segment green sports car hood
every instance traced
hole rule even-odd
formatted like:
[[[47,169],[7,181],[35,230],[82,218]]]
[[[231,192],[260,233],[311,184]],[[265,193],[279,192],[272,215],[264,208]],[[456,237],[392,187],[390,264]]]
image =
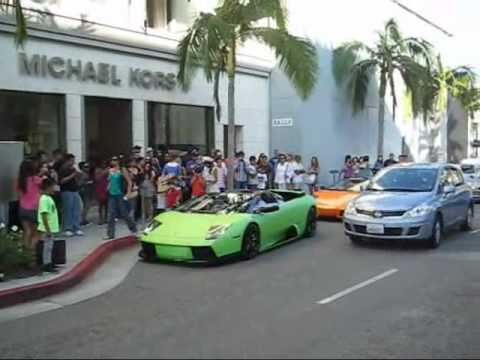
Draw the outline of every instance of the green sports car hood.
[[[170,211],[157,216],[155,220],[162,224],[150,233],[142,235],[142,241],[157,244],[187,246],[201,246],[213,242],[210,240],[206,240],[207,233],[212,227],[222,225],[231,225],[241,222],[249,215],[236,213],[232,214],[209,214],[185,213]]]

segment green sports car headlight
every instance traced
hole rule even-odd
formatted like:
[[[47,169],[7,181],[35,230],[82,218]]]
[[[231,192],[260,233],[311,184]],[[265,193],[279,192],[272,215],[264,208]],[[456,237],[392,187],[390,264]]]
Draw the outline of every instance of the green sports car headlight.
[[[153,220],[144,230],[144,234],[147,235],[154,231],[157,228],[162,225],[162,223],[156,220]]]
[[[226,224],[224,225],[219,225],[211,226],[208,231],[207,233],[206,240],[215,240],[224,235],[230,227],[232,225]]]

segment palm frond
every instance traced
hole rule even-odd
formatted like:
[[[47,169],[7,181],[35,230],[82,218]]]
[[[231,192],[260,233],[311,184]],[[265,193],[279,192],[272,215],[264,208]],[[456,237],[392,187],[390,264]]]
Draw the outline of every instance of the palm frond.
[[[375,60],[367,59],[354,64],[349,75],[349,79],[347,83],[347,87],[348,93],[352,103],[353,112],[356,113],[360,111],[365,108],[365,105],[368,94],[370,80],[375,73],[378,64]]]
[[[294,86],[300,96],[304,99],[308,97],[313,90],[316,83],[318,71],[318,61],[316,48],[310,41],[290,34],[286,30],[266,28],[255,28],[250,30],[250,35],[257,39],[272,49],[279,60],[279,67],[283,70]]]
[[[431,69],[434,59],[434,54],[433,45],[429,42],[423,39],[419,38],[410,37],[405,39],[404,42],[407,50],[411,57],[425,66]]]
[[[27,39],[28,35],[27,29],[27,25],[22,6],[21,1],[22,0],[16,0],[15,3],[16,30],[15,36],[15,40],[17,47],[22,46],[23,48],[23,45]]]
[[[223,71],[225,67],[221,67],[222,61],[221,57],[224,49],[230,39],[234,36],[233,27],[223,21],[224,20],[215,14],[202,13],[188,30],[186,34],[180,42],[177,48],[177,54],[179,58],[179,68],[177,76],[179,82],[184,90],[190,89],[192,79],[198,67],[202,68],[208,82],[211,82],[217,69]]]
[[[288,15],[287,10],[282,4],[282,0],[250,0],[245,4],[241,10],[241,16],[245,22],[249,23],[254,23],[260,20],[265,19],[271,19],[275,21],[277,28],[284,30],[286,29]]]
[[[398,24],[396,20],[392,18],[388,20],[385,26],[385,33],[387,38],[391,40],[392,40],[393,44],[402,44],[403,40],[403,37],[399,28]]]
[[[349,77],[353,67],[362,53],[373,53],[373,50],[369,49],[364,43],[356,41],[345,43],[336,48],[333,52],[332,64],[333,74],[337,84],[341,84]]]
[[[415,117],[422,113],[427,113],[432,111],[438,91],[439,90],[435,87],[435,83],[431,81],[430,74],[427,68],[423,66],[407,55],[397,57],[395,64],[395,68],[401,75],[406,88],[412,97],[412,111]]]
[[[0,0],[0,11],[4,12],[9,14],[11,9],[11,13],[15,15],[16,26],[15,37],[15,43],[17,47],[22,47],[26,41],[28,36],[27,24],[26,19],[22,5],[21,0]]]

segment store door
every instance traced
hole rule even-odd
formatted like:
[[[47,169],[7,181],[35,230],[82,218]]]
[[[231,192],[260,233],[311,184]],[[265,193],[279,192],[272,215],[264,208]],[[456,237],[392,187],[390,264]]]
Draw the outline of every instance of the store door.
[[[121,154],[128,155],[132,146],[132,101],[94,97],[85,97],[85,112],[86,148],[87,160],[95,162],[102,162],[110,158]]]

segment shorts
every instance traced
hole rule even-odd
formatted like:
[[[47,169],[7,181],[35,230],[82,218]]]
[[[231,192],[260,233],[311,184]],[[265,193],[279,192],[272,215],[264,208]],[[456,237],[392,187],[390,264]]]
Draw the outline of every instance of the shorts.
[[[19,213],[18,213],[20,221],[27,221],[36,224],[37,222],[37,209],[29,210],[31,209],[25,209],[20,207],[19,209]]]

